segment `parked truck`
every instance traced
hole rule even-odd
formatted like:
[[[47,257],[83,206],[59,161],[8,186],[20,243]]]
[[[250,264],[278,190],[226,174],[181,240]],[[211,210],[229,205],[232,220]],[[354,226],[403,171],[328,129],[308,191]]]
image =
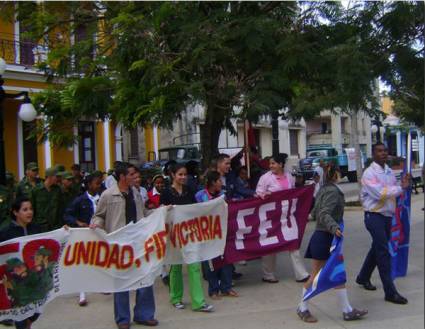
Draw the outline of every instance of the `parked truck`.
[[[307,148],[306,158],[299,160],[299,170],[303,175],[306,180],[312,179],[315,170],[319,165],[320,159],[324,159],[325,163],[333,162],[338,165],[342,177],[347,177],[350,182],[356,182],[357,178],[356,171],[348,171],[348,161],[347,156],[344,149],[342,154],[338,154],[337,150],[330,145],[312,145]],[[362,161],[366,158],[362,153]]]

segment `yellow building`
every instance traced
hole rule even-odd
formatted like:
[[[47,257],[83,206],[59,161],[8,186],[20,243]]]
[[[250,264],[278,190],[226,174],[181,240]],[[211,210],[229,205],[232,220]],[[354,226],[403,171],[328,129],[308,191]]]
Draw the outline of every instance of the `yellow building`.
[[[74,129],[74,135],[78,137],[76,142],[72,147],[66,148],[51,147],[49,140],[39,145],[35,140],[27,139],[36,122],[29,123],[23,122],[18,116],[18,111],[22,100],[7,98],[3,102],[5,153],[6,170],[11,172],[18,178],[23,178],[25,165],[29,162],[38,162],[40,169],[40,176],[44,177],[44,169],[59,163],[65,165],[68,171],[73,163],[79,163],[84,170],[89,171],[96,169],[105,171],[111,168],[115,160],[122,160],[122,127],[111,121],[101,121],[89,119],[84,121],[80,121]],[[45,54],[42,46],[22,40],[19,21],[0,21],[0,55],[7,63],[6,71],[2,77],[4,81],[3,89],[8,94],[15,94],[26,90],[30,96],[45,89],[48,85],[42,72],[37,71],[34,66]],[[41,116],[36,120],[42,120]]]

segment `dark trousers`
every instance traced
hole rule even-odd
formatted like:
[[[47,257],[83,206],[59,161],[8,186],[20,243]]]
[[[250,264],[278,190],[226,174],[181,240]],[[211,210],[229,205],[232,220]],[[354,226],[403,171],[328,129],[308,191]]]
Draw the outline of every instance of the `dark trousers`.
[[[16,321],[14,322],[16,329],[25,329],[28,327],[28,323],[32,323],[36,321],[40,315],[39,313],[35,313],[35,314],[28,318],[22,321]]]
[[[232,280],[233,264],[229,264],[225,265],[219,269],[213,271],[210,267],[209,261],[203,261],[202,264],[203,271],[205,274],[209,284],[208,287],[208,291],[209,295],[221,293],[227,293],[231,290],[232,286]]]
[[[384,216],[378,213],[365,212],[365,225],[372,238],[372,245],[368,253],[358,276],[358,280],[361,282],[368,282],[376,266],[378,267],[379,274],[384,288],[385,296],[392,297],[397,291],[395,288],[391,274],[391,256],[389,252],[389,244],[391,236],[391,224],[392,218]]]

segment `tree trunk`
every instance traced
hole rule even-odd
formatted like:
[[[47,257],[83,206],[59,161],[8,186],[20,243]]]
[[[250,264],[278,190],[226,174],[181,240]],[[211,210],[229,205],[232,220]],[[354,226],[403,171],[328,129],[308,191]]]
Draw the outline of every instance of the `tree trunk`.
[[[214,106],[215,103],[211,100],[206,105],[205,121],[205,125],[201,127],[200,132],[200,136],[202,159],[202,164],[205,169],[209,167],[213,158],[218,154],[218,146],[220,134],[223,126],[223,119],[221,116],[221,111]]]
[[[356,161],[356,171],[358,186],[359,184],[359,190],[361,187],[361,183],[360,181],[363,173],[361,159],[361,155],[359,142],[358,135],[358,111],[357,109],[353,109],[351,113],[351,123],[350,142],[350,146],[354,148],[355,149]]]

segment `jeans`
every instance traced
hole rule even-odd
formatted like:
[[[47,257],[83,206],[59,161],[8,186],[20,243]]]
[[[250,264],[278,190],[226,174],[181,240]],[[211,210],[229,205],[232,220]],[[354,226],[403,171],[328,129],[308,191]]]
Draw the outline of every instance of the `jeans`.
[[[187,266],[189,285],[189,290],[191,298],[192,306],[193,311],[203,306],[205,302],[202,284],[201,279],[201,267],[199,263],[195,263],[189,264]],[[171,265],[170,270],[170,300],[171,304],[181,303],[182,301],[184,289],[182,269],[182,265]]]
[[[40,313],[35,313],[35,314],[28,318],[24,320],[20,321],[16,321],[14,322],[15,326],[16,329],[26,329],[28,326],[27,322],[28,320],[32,323],[36,321],[40,315]]]
[[[143,321],[150,320],[154,319],[155,311],[155,303],[153,290],[153,286],[142,288],[136,290],[136,301],[134,309],[134,321]],[[131,320],[130,307],[129,294],[128,290],[123,292],[114,293],[114,306],[115,322],[118,324],[130,324]]]
[[[234,267],[233,264],[227,264],[217,270],[213,270],[210,266],[210,262],[205,260],[202,264],[203,270],[209,283],[208,290],[209,295],[218,294],[219,292],[226,293],[230,291],[232,287],[232,275]]]
[[[391,224],[392,218],[384,216],[378,213],[365,212],[365,225],[372,238],[372,245],[367,255],[359,274],[357,278],[359,282],[368,282],[370,279],[375,267],[378,267],[379,274],[382,282],[386,297],[392,297],[397,291],[394,285],[391,273],[391,256],[389,252],[389,243],[391,236]]]

